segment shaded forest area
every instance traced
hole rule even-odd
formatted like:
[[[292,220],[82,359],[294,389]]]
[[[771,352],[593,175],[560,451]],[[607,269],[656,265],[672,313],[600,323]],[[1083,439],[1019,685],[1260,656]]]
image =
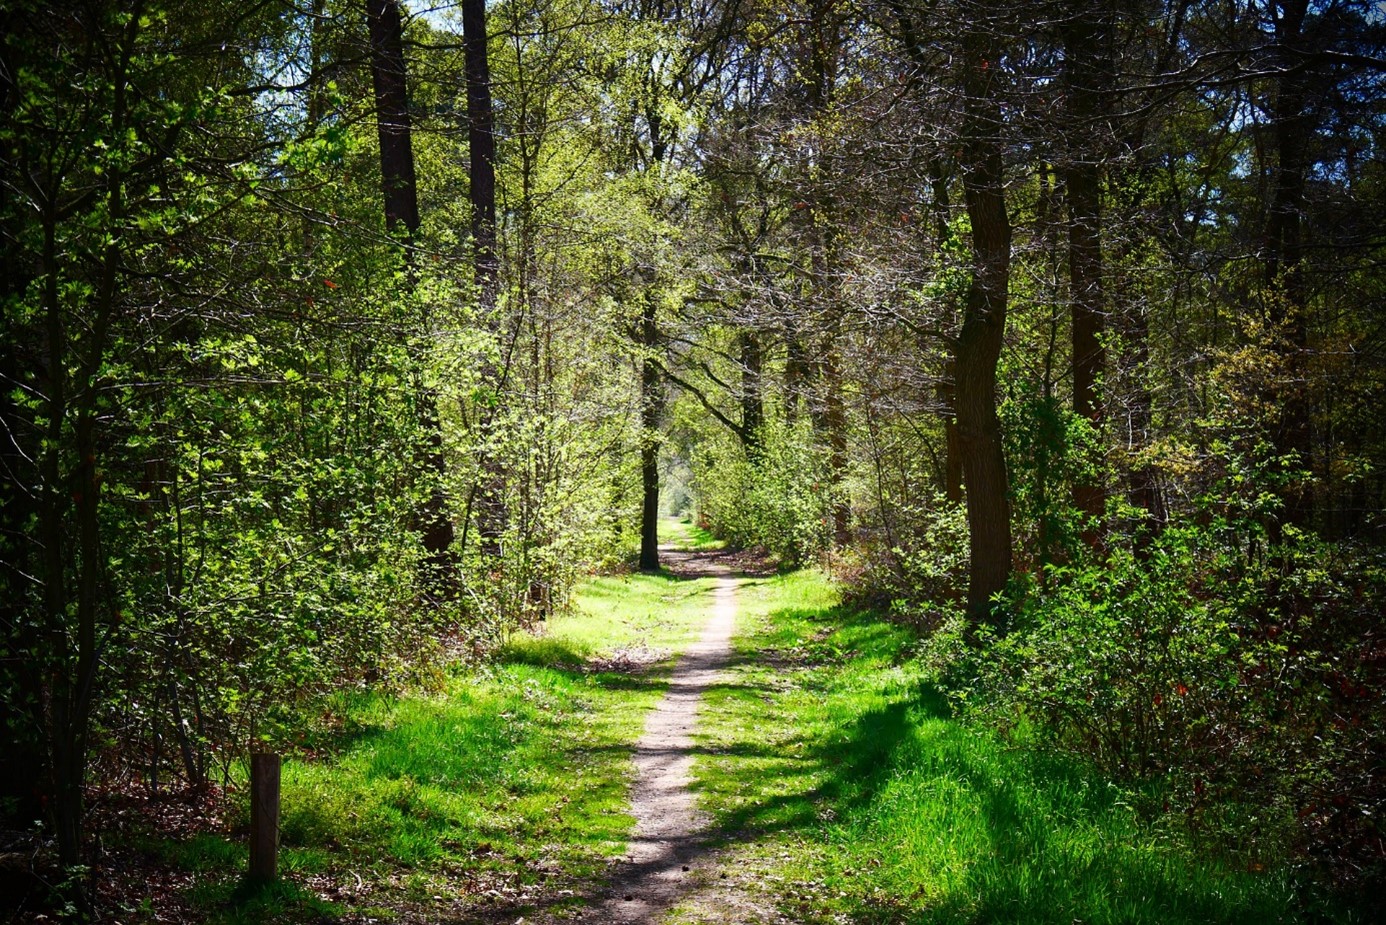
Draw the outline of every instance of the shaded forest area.
[[[301,748],[331,691],[409,686],[449,663],[480,661],[510,634],[566,609],[578,580],[605,569],[658,568],[657,518],[687,510],[716,535],[794,564],[825,563],[884,619],[905,623],[958,716],[1081,758],[1211,844],[1343,896],[1370,896],[1386,875],[1381,816],[1386,809],[1386,263],[1386,17],[1369,0],[1017,0],[468,0],[440,6],[387,0],[9,1],[0,4],[0,236],[3,240],[0,718],[0,820],[11,854],[44,857],[76,915],[90,910],[84,870],[101,854],[91,815],[111,793],[221,792],[252,745]]]

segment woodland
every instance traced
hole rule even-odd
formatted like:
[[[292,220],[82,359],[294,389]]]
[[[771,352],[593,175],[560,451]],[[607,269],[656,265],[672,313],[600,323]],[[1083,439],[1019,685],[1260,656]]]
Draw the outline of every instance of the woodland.
[[[236,805],[251,749],[326,761],[343,749],[341,698],[484,688],[501,655],[573,613],[590,582],[660,576],[660,518],[768,561],[782,575],[823,575],[867,630],[905,634],[894,658],[969,736],[1084,770],[1181,846],[1283,887],[1279,921],[1375,921],[1386,864],[1386,250],[1386,13],[1372,0],[63,0],[0,0],[0,725],[0,894],[0,914],[114,921],[119,898],[101,884],[137,808],[185,800]],[[944,919],[905,903],[834,921],[1049,921],[1040,904],[1016,917],[971,905]],[[866,650],[806,637],[827,666]]]

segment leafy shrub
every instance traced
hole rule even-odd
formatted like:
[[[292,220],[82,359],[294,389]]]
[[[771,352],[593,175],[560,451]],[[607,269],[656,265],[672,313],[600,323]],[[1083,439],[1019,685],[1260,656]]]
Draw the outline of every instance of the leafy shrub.
[[[1043,584],[1024,588],[1012,632],[992,643],[984,683],[997,697],[978,708],[999,717],[1000,711],[1017,709],[1061,734],[1061,745],[1084,754],[1115,775],[1141,777],[1162,774],[1182,763],[1180,753],[1195,747],[1208,726],[1208,703],[1219,691],[1237,683],[1229,658],[1237,642],[1219,602],[1201,601],[1187,582],[1198,559],[1197,537],[1171,530],[1143,561],[1129,549],[1117,549],[1100,568],[1049,567]]]
[[[949,612],[950,604],[960,599],[965,591],[969,562],[968,536],[965,507],[935,495],[919,504],[902,503],[895,505],[891,512],[896,525],[890,536],[896,544],[888,547],[883,543],[869,544],[865,551],[865,564],[856,582],[856,595],[889,607],[893,616],[930,629],[937,629]]]
[[[1379,818],[1386,804],[1380,771],[1386,758],[1386,659],[1382,655],[1379,602],[1386,598],[1386,563],[1380,553],[1332,545],[1293,531],[1275,548],[1247,542],[1245,532],[1219,520],[1210,526],[1170,528],[1142,549],[1120,546],[1094,566],[1052,567],[1038,580],[1017,588],[1013,631],[966,657],[942,644],[935,648],[975,667],[970,684],[960,684],[956,661],[950,666],[955,692],[974,716],[1005,728],[1035,727],[1045,746],[1083,756],[1114,777],[1140,784],[1155,809],[1181,808],[1196,828],[1269,851],[1291,842],[1342,877],[1360,881],[1383,874]]]
[[[808,434],[772,423],[763,430],[761,448],[749,459],[741,447],[724,440],[701,447],[694,458],[694,486],[701,518],[716,535],[738,546],[766,548],[791,565],[807,561],[827,546],[830,529],[828,523],[831,500],[821,458],[811,449]]]
[[[1091,422],[1067,407],[1051,394],[1042,394],[1032,383],[1020,382],[999,410],[1003,421],[1007,467],[1011,478],[1011,506],[1020,556],[1033,555],[1035,566],[1041,569],[1054,562],[1069,562],[1086,554],[1082,534],[1092,528],[1086,515],[1073,504],[1074,487],[1081,484],[1099,485],[1111,475],[1101,471],[1102,443]]]

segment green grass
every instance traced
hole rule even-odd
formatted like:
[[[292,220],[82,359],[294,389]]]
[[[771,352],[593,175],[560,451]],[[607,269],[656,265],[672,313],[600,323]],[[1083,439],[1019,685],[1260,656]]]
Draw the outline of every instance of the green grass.
[[[726,548],[726,542],[717,538],[710,532],[699,527],[689,518],[664,518],[660,520],[659,529],[661,542],[672,543],[679,548],[695,551],[714,551]]]
[[[710,696],[695,775],[704,806],[714,814],[739,879],[752,890],[758,885],[796,922],[929,923],[1140,923],[1273,922],[1287,919],[1290,894],[1284,873],[1249,874],[1195,855],[1172,825],[1142,823],[1118,789],[1077,767],[1003,744],[952,719],[946,701],[928,686],[908,658],[910,638],[904,631],[842,606],[827,581],[810,571],[761,581],[743,591],[735,670]],[[682,921],[698,921],[696,911],[684,910]]]
[[[680,580],[664,574],[597,578],[580,588],[575,614],[554,618],[541,636],[516,635],[487,669],[454,677],[435,695],[340,697],[340,728],[330,760],[285,760],[282,779],[281,864],[288,875],[284,886],[250,892],[237,881],[246,859],[240,840],[207,836],[162,844],[161,853],[175,866],[199,874],[190,900],[219,923],[316,921],[349,910],[387,921],[400,908],[422,907],[462,914],[489,889],[512,898],[543,886],[550,896],[562,886],[579,887],[602,873],[609,858],[623,850],[633,821],[626,811],[631,749],[651,708],[665,689],[670,657],[692,640],[708,613],[710,580]],[[610,658],[621,649],[639,654],[633,670],[595,670],[589,660]],[[347,888],[334,906],[302,886],[308,882]],[[351,892],[358,879],[372,888]]]
[[[695,775],[701,802],[713,815],[737,888],[761,892],[795,923],[1120,923],[1269,922],[1289,920],[1290,889],[1283,872],[1249,873],[1195,855],[1175,826],[1142,822],[1121,791],[1078,767],[1011,746],[956,721],[909,657],[913,640],[909,632],[843,606],[823,575],[807,571],[742,582],[733,665],[708,695]],[[624,848],[632,824],[627,805],[631,748],[666,683],[670,657],[692,640],[706,615],[711,583],[658,574],[597,578],[582,586],[575,614],[554,619],[541,636],[516,635],[489,669],[453,677],[439,693],[392,698],[361,695],[339,699],[340,724],[330,760],[287,760],[283,780],[283,884],[253,891],[238,882],[246,857],[240,840],[202,836],[160,848],[171,864],[196,875],[189,899],[216,923],[325,921],[344,915],[387,921],[398,916],[468,920],[489,890],[514,900],[589,887]],[[714,911],[686,909],[675,920],[696,921]],[[668,533],[698,543],[682,524]]]

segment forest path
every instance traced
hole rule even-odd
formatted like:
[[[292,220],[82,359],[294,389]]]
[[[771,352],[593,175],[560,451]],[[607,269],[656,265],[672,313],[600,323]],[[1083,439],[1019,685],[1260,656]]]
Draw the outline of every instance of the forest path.
[[[636,778],[632,788],[630,813],[637,820],[625,861],[617,868],[606,892],[582,919],[601,922],[653,923],[707,877],[715,861],[706,855],[704,841],[708,820],[697,808],[691,785],[695,731],[705,692],[720,680],[732,653],[731,640],[735,624],[737,579],[721,558],[662,546],[660,555],[668,568],[681,575],[716,578],[711,611],[698,640],[687,649],[674,668],[665,696],[647,717],[645,727],[635,749]]]

